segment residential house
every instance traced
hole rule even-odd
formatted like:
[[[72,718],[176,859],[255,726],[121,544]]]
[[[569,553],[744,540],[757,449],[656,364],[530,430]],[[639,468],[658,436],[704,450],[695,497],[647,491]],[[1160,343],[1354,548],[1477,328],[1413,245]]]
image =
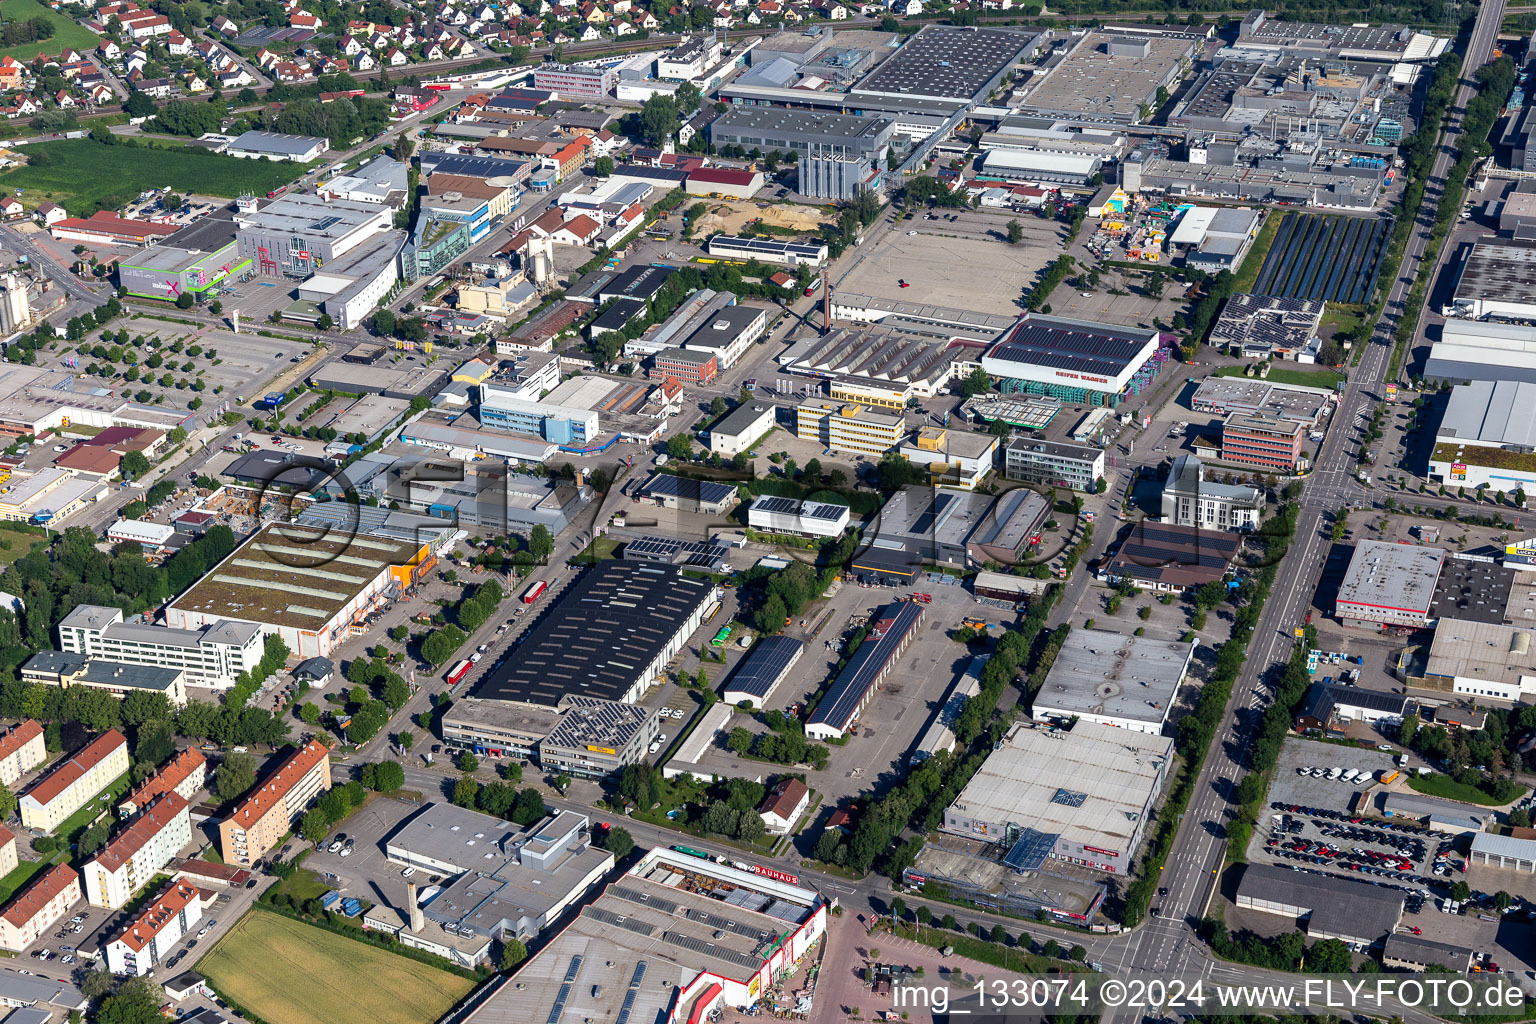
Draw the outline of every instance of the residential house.
[[[19,953],[40,938],[83,897],[79,872],[64,862],[46,870],[0,911],[0,948]]]

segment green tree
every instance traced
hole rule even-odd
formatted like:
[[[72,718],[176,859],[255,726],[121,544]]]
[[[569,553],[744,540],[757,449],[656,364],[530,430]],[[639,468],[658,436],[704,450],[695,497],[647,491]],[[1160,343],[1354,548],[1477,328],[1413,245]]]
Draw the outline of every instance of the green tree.
[[[614,172],[615,165],[612,158],[607,156],[598,157],[594,162],[593,167],[593,174],[598,177],[610,177]]]
[[[476,807],[480,789],[479,783],[472,777],[466,774],[461,776],[456,782],[453,791],[452,802],[460,807],[472,808]]]
[[[1021,223],[1016,219],[1010,219],[1007,223],[1005,232],[1007,240],[1009,244],[1016,245],[1023,239],[1024,233]]]
[[[504,941],[502,952],[498,962],[499,968],[504,972],[509,972],[513,970],[526,959],[528,955],[525,946],[520,940],[514,938]]]
[[[125,982],[102,1000],[96,1015],[99,1024],[163,1024],[164,1020],[159,1008],[165,1003],[164,991],[149,978],[135,978]]]
[[[373,315],[373,328],[378,335],[387,337],[395,332],[396,320],[394,313],[387,309],[379,309]]]
[[[379,792],[387,793],[396,792],[402,788],[405,780],[403,767],[399,762],[391,761],[382,761],[375,766],[374,777],[374,788]]]
[[[465,751],[460,754],[458,761],[458,766],[460,770],[467,773],[471,773],[477,770],[479,766],[479,759],[473,752]]]
[[[236,751],[229,754],[215,774],[214,791],[221,801],[229,802],[245,794],[255,785],[257,766],[255,759],[250,754]]]
[[[123,455],[120,461],[120,470],[125,479],[137,479],[148,473],[150,466],[148,459],[142,451],[132,450]]]
[[[189,292],[182,292],[177,297],[174,304],[180,309],[184,310],[192,308],[195,301],[193,295]]]
[[[535,524],[529,534],[529,545],[530,553],[537,559],[542,561],[547,559],[554,549],[554,540],[549,530],[542,524]]]
[[[1061,950],[1060,944],[1056,939],[1052,938],[1047,940],[1042,947],[1042,955],[1053,959],[1059,957]]]
[[[1415,712],[1404,716],[1399,728],[1399,743],[1405,747],[1412,748],[1420,723],[1419,717]]]
[[[636,844],[631,834],[623,827],[614,827],[607,830],[602,846],[614,855],[615,861],[621,861],[632,852]]]
[[[82,858],[91,856],[105,845],[109,837],[108,827],[105,820],[99,820],[90,825],[81,836],[78,842],[78,853]]]
[[[692,442],[688,434],[680,434],[668,439],[666,446],[667,454],[674,459],[689,459],[692,454]]]
[[[1449,895],[1451,900],[1455,902],[1466,902],[1470,897],[1470,888],[1467,882],[1463,879],[1455,882],[1451,887]]]
[[[319,706],[312,702],[306,702],[300,705],[298,711],[300,719],[308,725],[312,726],[316,726],[320,723],[322,716],[322,712]]]
[[[331,822],[327,815],[317,807],[305,811],[300,824],[300,835],[310,841],[317,844],[329,833]]]

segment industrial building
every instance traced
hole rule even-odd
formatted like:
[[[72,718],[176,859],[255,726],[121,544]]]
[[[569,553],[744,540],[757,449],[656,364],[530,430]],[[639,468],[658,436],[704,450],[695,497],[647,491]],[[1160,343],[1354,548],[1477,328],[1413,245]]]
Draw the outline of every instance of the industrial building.
[[[1256,415],[1262,414],[1303,424],[1311,428],[1317,426],[1337,402],[1337,392],[1331,389],[1315,388],[1236,376],[1229,377],[1212,375],[1205,378],[1197,387],[1191,398],[1191,406],[1197,412],[1209,413],[1224,417],[1237,413]]]
[[[1229,297],[1211,329],[1208,343],[1237,357],[1249,359],[1288,358],[1316,359],[1311,354],[1319,347],[1318,334],[1326,304],[1321,301],[1239,293]]]
[[[290,193],[259,209],[236,212],[236,259],[253,261],[256,273],[266,276],[285,276],[303,279],[378,235],[392,229],[393,211],[380,204],[339,200],[327,201],[311,194]]]
[[[198,629],[226,620],[256,624],[266,633],[278,633],[290,651],[302,658],[328,656],[350,637],[350,626],[417,583],[435,563],[427,543],[368,536],[341,537],[328,530],[273,522],[260,530],[166,607],[166,623],[173,628]]]
[[[1485,700],[1516,702],[1536,696],[1536,652],[1531,631],[1513,626],[1441,616],[1436,624],[1423,677],[1423,686],[1473,698],[1479,703]]]
[[[1304,468],[1303,446],[1309,434],[1306,424],[1262,413],[1232,413],[1223,423],[1219,458],[1222,462],[1258,469],[1267,473],[1293,474]]]
[[[914,601],[892,603],[873,617],[865,640],[848,658],[843,669],[829,686],[805,724],[805,735],[814,739],[842,739],[855,727],[860,715],[912,640],[924,617],[924,605]]]
[[[636,496],[650,500],[660,507],[715,516],[721,516],[740,502],[740,493],[735,485],[715,481],[701,480],[664,473],[656,473],[635,491]]]
[[[882,175],[880,166],[863,157],[813,152],[801,156],[796,165],[796,180],[795,191],[802,196],[844,202],[855,200],[861,191],[879,189]]]
[[[768,434],[776,425],[777,406],[770,402],[750,401],[738,406],[702,433],[702,441],[709,451],[726,459],[748,452],[756,441]]]
[[[909,763],[916,764],[942,752],[952,752],[957,744],[954,727],[967,702],[981,691],[981,672],[991,655],[977,655],[970,660],[949,691],[934,718],[915,745],[909,757]]]
[[[1264,490],[1246,485],[1226,484],[1206,479],[1205,468],[1200,460],[1186,453],[1176,457],[1162,491],[1161,510],[1163,521],[1181,526],[1220,530],[1250,530],[1257,526],[1266,501]]]
[[[1008,847],[1003,863],[1017,870],[1038,870],[1049,859],[1062,860],[1107,873],[1129,875],[1173,758],[1173,739],[1079,720],[1070,731],[1016,723],[945,812],[942,830],[961,838]]]
[[[323,198],[349,201],[385,204],[397,209],[404,206],[408,198],[408,165],[383,154],[379,154],[365,164],[348,172],[338,173],[316,188],[316,193]]]
[[[127,739],[115,729],[108,729],[73,755],[56,763],[21,796],[19,803],[22,822],[26,827],[51,832],[100,793],[106,786],[126,773],[130,767]]]
[[[724,683],[721,691],[723,702],[733,706],[765,707],[774,691],[798,661],[804,650],[803,642],[790,636],[770,635],[758,638],[751,650],[737,665],[736,669]]]
[[[248,130],[235,139],[224,149],[224,154],[240,158],[300,162],[314,161],[330,149],[329,142],[323,138]]]
[[[790,372],[826,380],[831,398],[896,411],[904,410],[913,398],[930,398],[941,392],[952,380],[957,359],[964,352],[950,348],[951,335],[945,332],[943,344],[882,322],[875,329],[834,329],[825,334],[799,338],[775,359],[780,367]]]
[[[80,604],[58,623],[60,650],[110,662],[182,670],[191,684],[213,688],[232,688],[240,675],[255,668],[263,656],[262,632],[254,623],[219,619],[198,629],[175,629],[140,623],[126,623],[121,608]]]
[[[360,364],[340,359],[332,359],[313,371],[308,382],[317,389],[356,395],[378,395],[405,400],[438,394],[448,382],[446,372],[429,366]]]
[[[906,433],[905,420],[902,415],[876,411],[857,403],[825,399],[812,399],[796,407],[796,437],[814,441],[835,452],[854,452],[879,457],[897,446]]]
[[[1020,60],[1033,51],[1040,37],[1037,33],[1022,29],[926,25],[855,87],[846,100],[846,106],[856,109],[877,109],[917,113],[953,113],[968,104],[981,101],[991,94]]]
[[[756,498],[748,508],[747,525],[751,529],[764,534],[799,537],[819,540],[838,537],[847,529],[851,516],[850,507],[841,504],[764,495]]]
[[[1174,251],[1183,254],[1185,265],[1212,274],[1223,271],[1236,272],[1258,232],[1261,215],[1259,211],[1243,208],[1192,207],[1183,214],[1168,240]]]
[[[717,149],[724,145],[738,145],[749,151],[755,149],[768,153],[832,156],[859,159],[866,165],[884,161],[896,122],[884,116],[860,116],[763,106],[735,106],[708,125],[710,139]]]
[[[1275,55],[1290,54],[1318,59],[1330,58],[1391,63],[1404,62],[1429,62],[1440,56],[1452,43],[1450,38],[1433,36],[1396,24],[1359,24],[1344,26],[1323,23],[1290,21],[1271,17],[1265,10],[1256,8],[1248,13],[1240,23],[1237,46],[1243,49],[1268,52]]]
[[[328,747],[312,739],[288,752],[275,770],[261,778],[255,786],[218,825],[220,852],[226,864],[249,868],[264,857],[288,835],[313,800],[331,788],[332,782]]]
[[[1091,116],[1121,124],[1135,124],[1153,113],[1159,88],[1173,92],[1177,83],[1187,74],[1202,42],[1194,33],[1131,34],[1099,30],[1086,32],[1078,39],[1066,57],[1028,83],[1024,102],[1026,109],[1046,115],[1074,117]]]
[[[1408,699],[1401,694],[1322,682],[1313,682],[1294,716],[1295,729],[1301,733],[1315,732],[1326,734],[1340,732],[1351,722],[1363,722],[1370,725],[1389,726],[1399,724],[1409,704]]]
[[[1505,381],[1536,384],[1536,325],[1453,318],[1442,323],[1439,339],[1433,342],[1424,369],[1424,379],[1435,384],[1463,384],[1480,381]]]
[[[1126,390],[1151,377],[1145,372],[1159,348],[1158,331],[1052,317],[1030,312],[1019,318],[1014,327],[982,357],[981,366],[990,376],[1002,379],[1002,390],[1050,395],[1066,401],[1100,405],[1116,405]]]
[[[1536,383],[1510,379],[1482,379],[1453,387],[1438,429],[1428,465],[1430,478],[1448,486],[1495,491],[1536,493],[1536,399]]]
[[[706,241],[705,250],[711,256],[789,266],[804,264],[819,267],[826,263],[828,256],[828,247],[822,242],[793,242],[770,239],[721,235],[714,235]]]
[[[523,532],[543,524],[554,536],[564,531],[595,497],[589,484],[552,478],[546,473],[515,472],[501,462],[488,459],[476,461],[468,454],[465,460],[435,458],[400,458],[366,480],[354,481],[358,494],[397,504],[403,509],[463,527],[480,526]],[[461,431],[444,440],[434,431],[411,429],[404,441],[431,448],[447,449],[459,443],[480,444],[485,452],[523,451],[522,458],[535,460],[548,457],[542,442],[509,436],[499,445],[492,445],[479,436],[490,432]],[[400,531],[380,530],[380,538],[406,540],[436,531],[416,529],[420,524],[410,520],[409,537]],[[369,516],[365,508],[332,515],[330,522],[356,523],[358,515]],[[302,519],[325,515],[327,507],[342,504],[334,501],[309,506]]]
[[[634,704],[664,673],[667,665],[721,600],[714,583],[688,575],[673,567],[633,561],[606,561],[582,571],[553,605],[545,611],[538,630],[518,647],[518,656],[483,676],[471,694],[482,699],[501,699],[554,708],[569,693]]]
[[[1323,873],[1301,873],[1286,867],[1250,863],[1243,867],[1234,902],[1240,908],[1296,919],[1305,919],[1306,934],[1314,940],[1333,939],[1370,946],[1380,943],[1393,933],[1402,918],[1404,901],[1401,891]]]
[[[203,296],[213,289],[214,295],[228,282],[244,280],[254,273],[254,260],[238,255],[236,249],[236,228],[232,215],[226,211],[215,211],[171,235],[159,244],[154,244],[117,262],[119,284],[131,294],[174,302],[183,293]]]
[[[1394,932],[1386,937],[1381,956],[1382,965],[1421,974],[1431,967],[1444,968],[1456,974],[1466,973],[1470,969],[1473,950],[1468,947],[1442,942],[1409,932]]]
[[[1231,533],[1205,530],[1173,524],[1144,521],[1132,527],[1100,572],[1101,578],[1113,584],[1125,579],[1140,588],[1157,591],[1182,592],[1225,579],[1241,546],[1241,538]]]
[[[1050,718],[1062,723],[1075,719],[1160,736],[1185,679],[1194,654],[1195,643],[1124,635],[1101,629],[1073,630],[1061,647],[1048,674],[1032,703],[1034,719]]]
[[[1530,322],[1536,321],[1536,291],[1531,287],[1536,272],[1536,243],[1512,240],[1483,240],[1472,244],[1463,261],[1446,315],[1477,320],[1489,318]]]
[[[445,802],[433,802],[408,819],[385,840],[385,852],[390,862],[446,878],[435,893],[407,910],[417,932],[428,922],[455,936],[472,935],[495,941],[530,941],[559,919],[571,905],[580,902],[613,866],[613,854],[590,845],[591,821],[584,815],[566,810],[524,827]]]
[[[1472,864],[1529,874],[1536,874],[1536,840],[1505,835],[1480,832],[1472,837],[1469,860]]]
[[[721,864],[670,849],[654,848],[588,905],[516,973],[493,981],[478,1004],[466,1012],[462,1024],[526,1024],[529,1020],[602,1021],[705,1021],[713,1011],[758,1005],[775,980],[796,969],[826,930],[828,907],[824,898],[784,871],[747,864]]]
[[[1336,615],[1344,624],[1378,629],[1388,626],[1422,628],[1429,625],[1437,583],[1446,559],[1446,552],[1439,548],[1362,539],[1357,544],[1336,597]]]
[[[689,195],[742,200],[751,199],[765,185],[763,172],[756,170],[743,170],[721,167],[702,167],[689,172],[685,182],[685,190]]]
[[[544,771],[598,779],[644,759],[659,732],[659,717],[637,705],[577,694],[567,694],[553,708],[492,697],[482,698],[471,695],[457,699],[441,719],[444,741],[452,750],[465,750],[493,759],[508,757],[535,760]]]
[[[759,306],[732,303],[711,315],[683,341],[681,347],[686,350],[713,353],[721,370],[729,369],[744,355],[750,345],[764,335],[768,321],[768,309]]]
[[[1020,436],[1010,441],[1003,452],[1004,475],[1007,479],[1070,489],[1090,493],[1096,490],[1098,481],[1105,475],[1105,454],[1102,448],[1065,442],[1042,441]]]
[[[1043,185],[1087,186],[1104,165],[1103,156],[1089,152],[1059,152],[1040,149],[1010,149],[996,148],[986,152],[980,161],[979,178],[1033,183]]]
[[[996,435],[924,425],[897,449],[899,455],[911,463],[928,467],[930,485],[952,486],[972,490],[993,472],[1001,439]]]

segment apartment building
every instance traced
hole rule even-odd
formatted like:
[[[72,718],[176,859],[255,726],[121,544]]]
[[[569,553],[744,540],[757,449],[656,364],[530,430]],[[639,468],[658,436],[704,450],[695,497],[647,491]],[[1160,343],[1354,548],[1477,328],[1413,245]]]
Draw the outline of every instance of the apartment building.
[[[1105,456],[1103,450],[1093,446],[1019,438],[1011,441],[1004,451],[1004,474],[1007,479],[1083,491],[1095,491],[1098,480],[1104,476]]]
[[[219,826],[221,852],[226,863],[248,868],[273,848],[308,806],[311,800],[332,786],[328,747],[312,739],[291,753],[276,770],[264,779]]]
[[[878,457],[896,447],[905,435],[904,417],[900,415],[877,412],[862,405],[823,399],[814,399],[797,406],[797,437],[818,442],[827,448],[841,452],[848,451],[872,455]]]
[[[67,864],[58,864],[44,872],[0,911],[0,949],[21,952],[43,935],[82,898],[81,880],[78,872]]]
[[[0,878],[8,874],[19,866],[18,844],[16,834],[9,829],[0,824]]]
[[[1224,462],[1253,467],[1269,472],[1291,474],[1299,469],[1302,457],[1302,445],[1308,429],[1306,424],[1262,413],[1234,413],[1225,420],[1221,441],[1220,458]]]
[[[115,728],[98,737],[79,752],[56,766],[20,798],[21,821],[26,827],[52,831],[130,768],[127,739]]]
[[[0,735],[0,784],[13,787],[22,776],[44,762],[47,758],[43,729],[37,721],[27,719]]]
[[[177,793],[166,793],[155,799],[94,857],[83,865],[86,898],[91,905],[115,910],[123,906],[191,841],[190,804]]]
[[[111,662],[185,670],[190,685],[218,688],[233,688],[239,675],[256,667],[263,654],[263,635],[256,623],[219,620],[197,629],[181,629],[126,622],[120,608],[81,604],[58,624],[61,650]]]
[[[213,896],[184,881],[174,883],[126,924],[121,932],[106,944],[107,969],[114,975],[135,977],[145,975],[170,952],[182,938],[193,930],[201,919],[204,902]]]
[[[118,806],[119,815],[128,817],[142,810],[158,797],[167,793],[175,793],[190,804],[194,796],[206,785],[207,759],[199,749],[191,747],[178,753],[158,768],[156,772],[134,787]]]

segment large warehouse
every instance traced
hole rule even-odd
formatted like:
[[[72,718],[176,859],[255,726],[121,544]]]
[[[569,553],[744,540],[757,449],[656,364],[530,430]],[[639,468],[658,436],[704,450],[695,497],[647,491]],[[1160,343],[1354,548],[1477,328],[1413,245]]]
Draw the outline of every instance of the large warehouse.
[[[304,278],[392,226],[394,211],[380,204],[339,200],[327,201],[313,195],[299,193],[288,195],[255,211],[236,213],[238,259],[253,261],[257,274]]]
[[[1536,639],[1529,630],[1507,625],[1444,617],[1437,622],[1421,685],[1480,700],[1518,701],[1536,696]]]
[[[947,102],[958,106],[983,99],[998,86],[1018,60],[1033,49],[1040,36],[1027,30],[929,25],[907,40],[893,55],[884,61],[849,94],[847,106],[854,109],[884,108],[928,111],[925,102]]]
[[[1536,243],[1520,241],[1484,240],[1473,244],[1464,261],[1445,315],[1478,319],[1489,317],[1536,322]]]
[[[1065,401],[1115,405],[1157,352],[1159,339],[1157,331],[1026,313],[981,360],[982,370],[1004,381],[1004,389],[1049,395]]]
[[[1074,718],[1152,735],[1160,735],[1192,661],[1196,644],[1119,634],[1098,628],[1071,631],[1034,700],[1033,717],[1068,721]]]
[[[1438,581],[1447,553],[1439,548],[1361,539],[1357,545],[1336,597],[1336,615],[1346,625],[1378,627],[1387,626],[1425,627],[1429,621]]]
[[[348,639],[350,626],[415,584],[436,563],[426,542],[388,540],[377,536],[343,536],[329,530],[288,524],[267,524],[166,608],[167,625],[180,629],[199,629],[224,620],[256,623],[266,634],[277,633],[292,653],[302,658],[327,656]]]
[[[635,561],[604,561],[576,578],[504,666],[483,676],[472,696],[554,707],[568,694],[578,694],[634,704],[663,674],[667,665],[720,602],[720,592],[712,582],[684,574],[674,567]]]
[[[199,294],[216,288],[228,279],[240,280],[253,273],[253,260],[236,256],[236,228],[232,217],[225,213],[216,212],[182,229],[161,243],[119,260],[119,282],[130,294],[173,301],[183,292]]]
[[[708,126],[710,137],[716,147],[731,144],[768,153],[776,151],[859,157],[868,160],[882,160],[889,146],[895,122],[886,117],[858,116],[761,106],[737,106],[726,112]]]
[[[1536,326],[1479,320],[1449,319],[1442,326],[1439,340],[1433,343],[1424,369],[1424,379],[1434,383],[1466,383],[1484,380],[1536,383]]]
[[[842,739],[854,727],[860,715],[915,634],[924,616],[923,605],[914,601],[890,604],[870,623],[870,633],[856,651],[849,656],[843,669],[826,691],[805,724],[805,735],[817,739]]]
[[[1004,862],[1018,870],[1037,870],[1048,857],[1127,876],[1163,785],[1173,749],[1172,739],[1080,720],[1069,731],[1017,723],[945,812],[942,830],[965,839],[1010,846]]]
[[[1025,103],[1027,109],[1045,114],[1073,116],[1090,115],[1120,123],[1135,123],[1144,118],[1155,105],[1159,88],[1172,92],[1200,48],[1200,38],[1193,34],[1164,33],[1145,35],[1096,31],[1085,33],[1065,58],[1030,82]]]
[[[1452,388],[1429,461],[1429,478],[1450,486],[1513,492],[1519,490],[1536,493],[1536,401],[1536,383],[1513,380],[1479,380]]]
[[[1323,873],[1300,873],[1287,867],[1251,863],[1243,868],[1235,899],[1238,907],[1290,918],[1306,918],[1306,932],[1313,940],[1333,938],[1369,946],[1382,941],[1395,930],[1402,917],[1404,902],[1401,891]]]

